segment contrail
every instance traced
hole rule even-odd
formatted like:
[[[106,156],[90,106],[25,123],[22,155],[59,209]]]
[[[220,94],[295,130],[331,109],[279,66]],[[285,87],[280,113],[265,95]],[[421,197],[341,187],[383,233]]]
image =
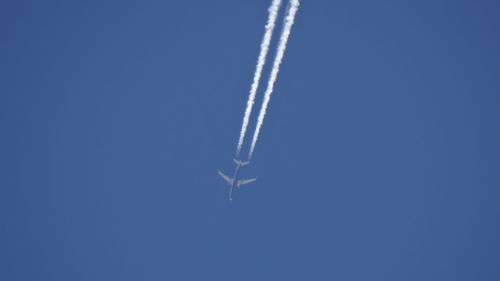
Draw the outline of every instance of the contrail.
[[[282,31],[276,55],[268,83],[261,109],[258,118],[255,132],[254,133],[249,154],[249,159],[251,158],[254,150],[261,126],[262,126],[267,107],[273,90],[274,84],[276,80],[280,65],[285,52],[286,46],[294,20],[294,18],[299,6],[299,0],[291,0],[289,9],[287,15],[285,19],[285,23]]]
[[[250,91],[244,116],[237,149],[236,154],[238,157],[241,150],[244,139],[249,121],[250,116],[254,102],[260,79],[263,67],[264,66],[270,43],[275,25],[276,20],[278,13],[279,8],[281,4],[281,0],[273,0],[270,7],[268,8],[269,14],[267,23],[265,27],[265,33],[261,42],[260,51],[253,80]]]

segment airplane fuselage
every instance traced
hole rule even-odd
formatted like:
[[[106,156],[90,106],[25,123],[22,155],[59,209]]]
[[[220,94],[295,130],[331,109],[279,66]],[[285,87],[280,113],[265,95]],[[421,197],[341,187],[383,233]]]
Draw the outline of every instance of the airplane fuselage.
[[[231,185],[231,188],[234,187],[236,180],[237,182],[237,178],[241,165],[242,164],[237,164],[235,172],[233,178]]]
[[[232,194],[235,183],[236,183],[238,174],[241,166],[241,162],[237,164],[234,175],[230,184],[230,188],[229,195],[231,201],[232,199]]]

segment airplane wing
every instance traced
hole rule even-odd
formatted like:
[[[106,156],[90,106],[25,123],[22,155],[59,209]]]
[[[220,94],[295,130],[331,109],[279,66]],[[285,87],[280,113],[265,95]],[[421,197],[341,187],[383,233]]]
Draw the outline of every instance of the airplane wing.
[[[217,171],[220,176],[230,184],[232,184],[233,180],[234,179],[232,179],[221,172],[219,171]]]
[[[240,180],[238,181],[237,186],[239,187],[246,184],[256,181],[256,178],[251,178],[253,179]]]

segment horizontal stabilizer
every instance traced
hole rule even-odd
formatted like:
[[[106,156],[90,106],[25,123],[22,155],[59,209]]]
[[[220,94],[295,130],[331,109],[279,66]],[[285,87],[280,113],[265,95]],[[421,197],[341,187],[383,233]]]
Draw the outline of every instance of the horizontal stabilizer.
[[[256,181],[256,178],[252,178],[252,179],[239,180],[237,184],[238,188],[239,187],[246,184]]]
[[[237,160],[233,158],[234,163],[236,163],[236,165],[240,165],[242,166],[249,165],[247,164],[251,162],[244,162],[240,160]]]
[[[248,162],[250,161],[244,162],[240,160],[233,159],[234,162],[238,165],[244,166],[250,163]]]

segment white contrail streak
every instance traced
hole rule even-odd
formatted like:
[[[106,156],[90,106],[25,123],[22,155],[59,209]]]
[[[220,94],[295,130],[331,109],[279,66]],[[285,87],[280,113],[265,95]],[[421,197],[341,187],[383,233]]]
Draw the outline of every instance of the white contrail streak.
[[[239,156],[242,146],[246,132],[249,121],[250,116],[254,102],[260,79],[263,67],[265,62],[273,32],[279,8],[281,4],[281,0],[273,0],[268,10],[269,14],[267,23],[265,27],[265,32],[261,44],[255,72],[248,99],[241,130],[237,148],[236,155]]]
[[[286,46],[294,20],[294,18],[299,6],[299,0],[290,0],[290,7],[287,14],[277,50],[276,56],[273,65],[261,109],[259,114],[255,131],[253,137],[249,154],[249,159],[251,158],[254,150],[261,126],[262,126],[267,107],[273,90],[274,84],[276,80],[280,65],[285,52]]]

